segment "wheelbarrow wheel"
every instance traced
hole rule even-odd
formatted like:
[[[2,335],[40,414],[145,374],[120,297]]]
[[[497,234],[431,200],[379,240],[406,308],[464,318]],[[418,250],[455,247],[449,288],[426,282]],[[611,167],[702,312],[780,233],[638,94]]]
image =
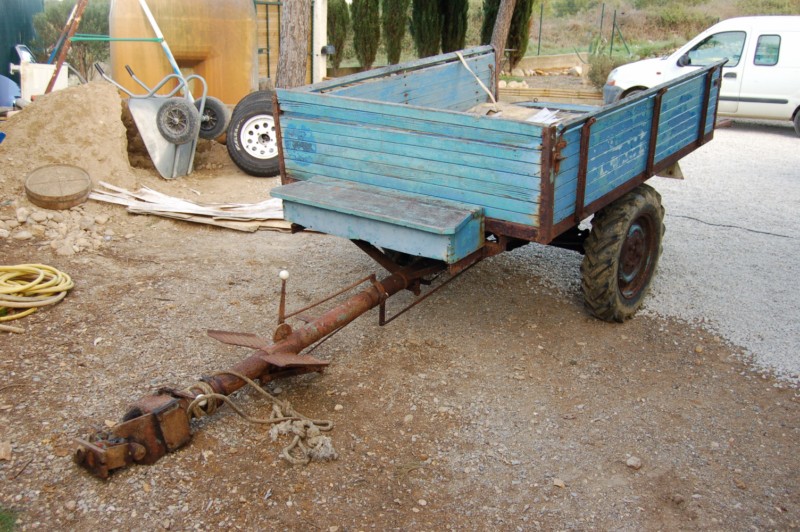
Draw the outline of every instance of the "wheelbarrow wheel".
[[[230,157],[239,168],[250,175],[258,177],[270,177],[275,175],[279,172],[278,144],[272,110],[272,91],[258,91],[247,96],[235,107],[228,127],[226,144]]]
[[[581,268],[585,306],[592,315],[606,321],[622,322],[632,317],[640,307],[649,289],[662,250],[663,224],[664,211],[659,194],[648,185],[641,185],[635,189],[596,213],[593,219],[591,232],[584,244],[585,253]]]
[[[223,102],[216,98],[210,96],[206,98],[203,110],[200,114],[200,124],[199,137],[208,140],[214,140],[226,131],[231,114]],[[195,101],[195,107],[200,111],[201,98]]]
[[[159,109],[156,116],[157,126],[160,133],[165,139],[174,144],[180,145],[188,143],[197,138],[200,126],[200,118],[198,110],[187,100],[181,97],[174,97],[166,99]]]

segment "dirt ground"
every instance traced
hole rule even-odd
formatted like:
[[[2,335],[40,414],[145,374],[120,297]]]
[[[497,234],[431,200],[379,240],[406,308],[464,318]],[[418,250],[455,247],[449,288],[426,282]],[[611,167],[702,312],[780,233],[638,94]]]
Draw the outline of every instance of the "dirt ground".
[[[74,439],[119,420],[129,403],[166,385],[182,388],[249,355],[249,349],[225,346],[205,335],[207,328],[271,334],[276,323],[280,268],[290,270],[288,308],[299,308],[381,268],[348,241],[317,234],[243,233],[128,213],[123,208],[90,201],[75,211],[101,225],[104,242],[95,249],[64,257],[43,239],[0,239],[1,264],[46,263],[70,273],[77,286],[63,302],[19,321],[26,334],[0,336],[0,441],[11,442],[11,460],[0,461],[0,507],[15,514],[19,530],[226,530],[291,529],[336,531],[376,529],[433,530],[587,530],[790,530],[800,528],[800,475],[797,464],[798,390],[749,370],[738,348],[694,326],[641,316],[621,325],[591,319],[582,308],[579,286],[566,295],[549,290],[529,249],[523,248],[483,262],[422,304],[383,328],[372,310],[314,351],[314,356],[332,361],[326,372],[273,382],[267,388],[307,416],[332,420],[337,460],[293,467],[278,456],[287,439],[271,440],[266,427],[248,424],[226,407],[193,425],[192,443],[151,466],[132,466],[102,482],[73,465]],[[221,145],[203,144],[195,174],[172,181],[160,180],[153,171],[116,162],[92,166],[90,174],[130,188],[146,185],[165,193],[201,201],[258,201],[278,180],[247,177],[230,164]],[[123,131],[73,134],[72,150],[50,139],[40,125],[38,139],[21,118],[3,129],[11,135],[0,148],[0,218],[29,205],[20,186],[28,170],[54,158],[94,158],[125,141]],[[251,391],[241,391],[233,397],[250,415],[268,417],[271,405]],[[413,300],[410,293],[389,300],[389,315]],[[27,144],[8,144],[15,135]]]

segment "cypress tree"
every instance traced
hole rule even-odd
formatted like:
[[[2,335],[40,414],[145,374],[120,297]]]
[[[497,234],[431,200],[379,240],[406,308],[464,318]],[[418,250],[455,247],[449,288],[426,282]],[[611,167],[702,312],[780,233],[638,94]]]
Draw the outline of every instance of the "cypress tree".
[[[329,42],[335,47],[335,51],[331,58],[333,68],[338,69],[344,57],[344,50],[348,35],[350,31],[350,15],[348,6],[345,0],[330,0],[328,6],[327,25]]]
[[[468,14],[469,4],[468,0],[440,0],[440,12],[442,16],[442,24],[441,47],[443,53],[464,49],[467,28]]]
[[[486,45],[491,43],[491,39],[501,0],[483,0],[483,21],[481,29],[481,44]]]
[[[388,62],[390,64],[395,64],[399,63],[402,49],[402,42],[405,34],[408,16],[408,9],[410,4],[410,0],[381,0],[381,6],[382,26],[385,45],[386,45]]]
[[[535,0],[517,0],[511,22],[508,37],[505,48],[513,50],[510,54],[510,68],[514,68],[524,56],[527,50],[530,28],[530,20]],[[481,43],[490,45],[495,22],[500,4],[500,0],[484,0],[483,5],[484,20],[481,30]]]
[[[530,21],[534,4],[534,0],[517,0],[509,32],[506,48],[511,49],[510,56],[509,55],[511,69],[515,68],[520,61],[525,55],[529,43],[530,25]]]
[[[440,11],[439,0],[412,0],[412,12],[411,31],[418,57],[422,58],[435,55],[439,52],[442,30],[442,20]]]
[[[371,68],[374,62],[380,41],[380,0],[353,0],[351,6],[351,16],[353,28],[353,43],[358,61],[364,70]]]

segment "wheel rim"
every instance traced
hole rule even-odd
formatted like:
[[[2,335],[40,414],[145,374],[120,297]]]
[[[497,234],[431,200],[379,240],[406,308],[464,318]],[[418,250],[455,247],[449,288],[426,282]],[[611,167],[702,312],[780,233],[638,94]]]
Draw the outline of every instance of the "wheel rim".
[[[218,122],[216,113],[207,108],[204,109],[201,121],[201,127],[204,131],[208,131],[212,130],[216,127]]]
[[[182,109],[176,108],[172,108],[167,111],[165,118],[165,125],[169,131],[176,135],[180,135],[187,131],[189,122],[188,117]]]
[[[657,253],[658,242],[656,237],[655,224],[650,216],[639,216],[629,227],[620,255],[618,277],[618,283],[620,294],[626,299],[634,299],[639,296],[642,290],[647,284],[652,272],[653,260]]]
[[[240,137],[241,143],[247,153],[253,157],[259,159],[271,159],[278,155],[278,151],[274,121],[272,117],[268,115],[259,115],[251,118],[245,122],[241,129]]]

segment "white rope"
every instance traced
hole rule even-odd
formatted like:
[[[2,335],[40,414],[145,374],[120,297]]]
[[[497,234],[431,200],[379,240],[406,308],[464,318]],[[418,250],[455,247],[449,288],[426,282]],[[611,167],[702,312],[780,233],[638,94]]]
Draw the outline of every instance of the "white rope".
[[[486,86],[482,81],[467,64],[463,56],[460,51],[454,52],[461,62],[464,67],[471,73],[476,80],[479,85],[489,97],[492,103],[496,104],[497,102],[493,94]]]

